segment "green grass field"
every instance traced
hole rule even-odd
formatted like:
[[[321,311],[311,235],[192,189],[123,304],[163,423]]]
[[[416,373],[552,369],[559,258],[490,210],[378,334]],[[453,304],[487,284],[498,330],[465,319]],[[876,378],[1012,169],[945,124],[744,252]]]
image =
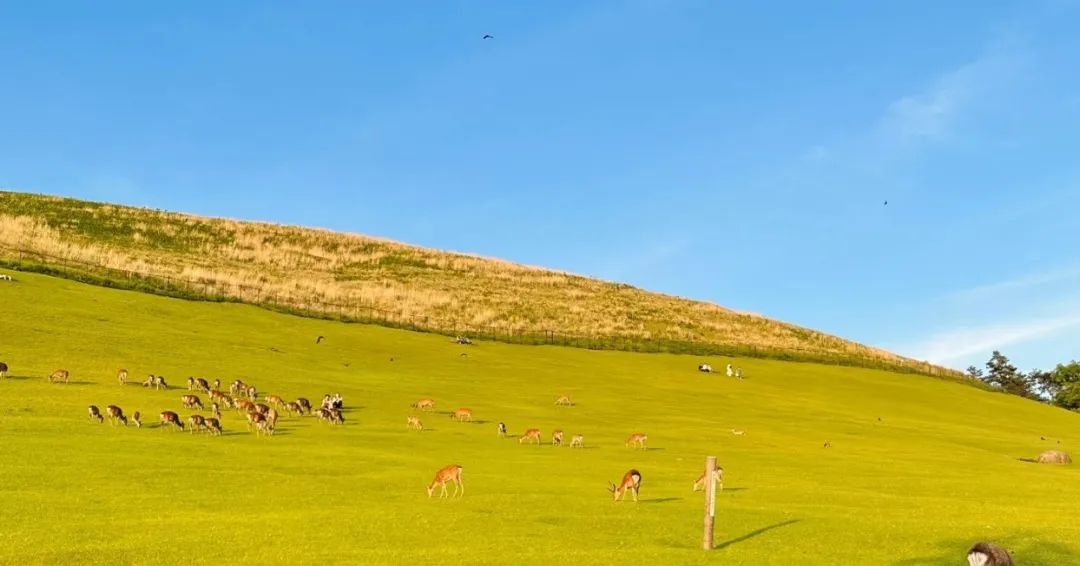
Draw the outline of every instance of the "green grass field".
[[[0,563],[72,564],[303,563],[550,564],[553,559],[569,564],[960,564],[970,543],[987,538],[1011,549],[1020,565],[1080,562],[1080,469],[1021,463],[1049,447],[1080,453],[1080,415],[934,378],[849,368],[741,359],[746,381],[696,373],[697,358],[482,343],[470,348],[451,344],[445,337],[285,316],[238,304],[197,303],[100,288],[18,272],[15,283],[0,283],[0,356],[14,375],[0,384]],[[179,401],[188,375],[250,380],[263,392],[319,400],[324,392],[343,393],[347,425],[334,428],[309,418],[283,418],[274,438],[256,438],[235,413],[225,412],[225,436],[215,438],[158,429],[157,414],[167,408],[188,416]],[[701,551],[702,495],[689,490],[708,453],[717,455],[725,470],[725,488],[717,502],[716,551]],[[513,435],[531,427],[585,434],[586,449],[526,446],[496,436],[496,422],[505,421]],[[458,500],[429,499],[424,489],[438,467],[463,464],[466,495]],[[112,404],[143,413],[144,429],[91,423],[85,406]],[[642,502],[613,503],[605,485],[633,466],[643,473]],[[437,412],[420,415],[429,431],[406,431],[410,402],[429,395],[438,402]],[[130,369],[132,382],[152,373],[165,375],[174,389],[158,392],[114,380],[119,367]],[[444,411],[472,407],[477,423],[451,423]],[[624,449],[627,434],[648,433],[649,451]],[[59,367],[71,370],[72,383],[47,385],[45,376]],[[570,394],[577,406],[556,409],[555,397]],[[718,369],[732,360],[710,359]]]

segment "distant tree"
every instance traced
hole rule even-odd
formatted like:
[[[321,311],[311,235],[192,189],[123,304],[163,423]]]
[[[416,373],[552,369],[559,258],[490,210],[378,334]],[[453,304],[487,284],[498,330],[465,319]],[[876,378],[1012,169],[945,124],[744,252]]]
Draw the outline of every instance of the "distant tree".
[[[1051,398],[1053,403],[1059,406],[1073,410],[1080,409],[1080,363],[1074,360],[1067,364],[1059,364],[1043,378],[1045,385],[1040,384],[1043,392]]]
[[[986,365],[987,371],[982,380],[1006,392],[1030,398],[1036,397],[1026,376],[1010,363],[1007,357],[995,350]]]
[[[966,372],[967,376],[973,379],[982,380],[983,376],[983,371],[979,368],[973,365],[967,368]]]

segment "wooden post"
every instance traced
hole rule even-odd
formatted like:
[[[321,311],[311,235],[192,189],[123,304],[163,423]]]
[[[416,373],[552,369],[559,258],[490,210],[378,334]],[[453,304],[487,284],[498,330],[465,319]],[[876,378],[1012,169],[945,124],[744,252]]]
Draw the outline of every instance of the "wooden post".
[[[708,456],[706,460],[705,471],[705,498],[704,521],[703,549],[708,550],[713,550],[714,521],[715,517],[715,473],[717,460],[715,456]]]

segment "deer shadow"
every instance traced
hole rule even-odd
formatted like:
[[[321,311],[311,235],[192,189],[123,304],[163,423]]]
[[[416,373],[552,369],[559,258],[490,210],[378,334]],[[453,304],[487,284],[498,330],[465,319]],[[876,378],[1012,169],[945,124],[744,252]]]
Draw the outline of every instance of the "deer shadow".
[[[683,500],[685,498],[679,497],[663,497],[665,498],[641,499],[639,501],[640,503],[657,504]]]
[[[32,376],[13,375],[9,375],[4,378],[0,380],[0,382],[8,380],[12,380],[23,381],[34,379]],[[40,377],[36,379],[41,379]]]
[[[745,541],[754,538],[772,530],[800,522],[799,518],[790,520],[763,527],[736,538],[714,545],[713,549],[718,550],[723,549],[728,547]]]

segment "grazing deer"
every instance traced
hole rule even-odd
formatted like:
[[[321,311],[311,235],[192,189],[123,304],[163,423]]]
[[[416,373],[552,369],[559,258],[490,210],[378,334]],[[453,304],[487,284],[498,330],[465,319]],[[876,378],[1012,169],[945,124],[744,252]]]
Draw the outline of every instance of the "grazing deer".
[[[99,410],[97,406],[91,404],[88,408],[88,412],[90,420],[96,419],[99,423],[103,423],[103,417]]]
[[[584,439],[583,435],[573,435],[570,445],[571,448],[584,448]]]
[[[241,380],[235,380],[230,386],[230,394],[235,398],[239,398],[246,392],[246,388],[244,384]]]
[[[285,411],[291,415],[302,415],[303,411],[299,404],[295,402],[289,402],[284,405]]]
[[[256,423],[256,433],[257,435],[273,436],[275,428],[275,425],[269,419],[265,419]]]
[[[194,377],[189,376],[187,380],[187,390],[191,391],[195,389],[195,381]]]
[[[627,490],[631,492],[634,502],[638,502],[638,497],[641,480],[641,474],[635,469],[630,469],[623,477],[619,485],[614,484],[609,482],[609,491],[613,493],[615,502],[619,502]]]
[[[7,364],[3,362],[0,362],[0,379],[2,379],[6,378],[6,375],[9,369]]]
[[[195,388],[197,391],[208,392],[210,391],[210,387],[208,381],[203,378],[195,378]]]
[[[647,435],[642,433],[634,433],[628,437],[625,443],[625,446],[638,449],[647,450],[646,441],[647,443]]]
[[[555,406],[572,406],[573,404],[569,396],[563,395],[558,398],[555,402]]]
[[[188,417],[189,429],[189,433],[193,434],[198,431],[201,431],[206,425],[205,418],[200,415],[191,415]]]
[[[552,446],[562,446],[563,440],[563,430],[557,430],[553,432],[552,439]]]
[[[472,422],[472,410],[467,408],[460,408],[452,413],[450,416],[453,419],[459,422]]]
[[[220,421],[218,418],[212,418],[214,417],[205,419],[205,424],[209,433],[212,435],[220,436],[222,432]]]
[[[48,378],[48,383],[54,383],[60,381],[64,382],[65,384],[69,382],[69,371],[61,369],[52,373]]]
[[[1012,566],[1014,564],[1010,555],[1006,550],[996,545],[985,542],[978,542],[968,551],[967,560],[970,566]]]
[[[276,426],[279,416],[278,410],[271,408],[265,413],[267,420],[272,426]]]
[[[540,445],[541,441],[540,429],[528,429],[519,439],[519,444],[526,442],[532,442],[532,440],[535,440],[537,445]]]
[[[255,410],[255,405],[250,401],[246,399],[237,399],[234,403],[234,407],[238,413],[242,414],[251,412]]]
[[[504,422],[498,422],[498,438],[505,438],[507,435],[507,428]]]
[[[412,408],[424,411],[430,411],[435,408],[435,404],[434,400],[430,399],[421,399],[411,404]]]
[[[218,390],[220,390],[221,383],[220,379],[215,379],[213,385],[213,389]]]
[[[125,369],[120,369],[117,374],[117,378],[120,385],[125,385],[127,380],[128,375],[128,371]]]
[[[221,419],[220,405],[216,402],[211,402],[211,412],[213,417]]]
[[[155,389],[168,389],[164,376],[155,376],[151,373],[143,383],[142,382],[143,387],[151,387]]]
[[[257,427],[260,423],[265,422],[266,418],[264,415],[255,411],[247,413],[247,421],[248,431],[252,430],[253,425]]]
[[[141,428],[142,425],[141,420],[141,415],[139,411],[135,411],[132,415],[131,420],[135,424],[137,428]]]
[[[333,412],[329,409],[323,408],[325,407],[320,407],[314,411],[314,415],[321,421],[332,422],[333,416]]]
[[[731,434],[732,434],[736,436],[741,436],[745,435],[745,431],[743,430],[735,429],[731,429]]]
[[[713,477],[721,492],[723,489],[723,467],[718,467],[714,469]],[[704,487],[706,480],[706,474],[704,471],[693,484],[692,491],[696,492]]]
[[[266,398],[266,403],[273,407],[280,409],[283,409],[284,405],[284,401],[280,396],[268,394]]]
[[[412,416],[407,416],[407,428],[412,429],[419,431],[423,431],[423,425],[421,421],[416,417]]]
[[[171,425],[181,430],[184,430],[184,425],[181,421],[177,413],[170,411],[162,411],[159,416],[159,420],[160,426]]]
[[[305,398],[298,398],[295,402],[301,409],[300,415],[306,414],[310,414],[312,410],[312,406],[309,400]]]
[[[227,397],[227,394],[217,389],[212,389],[208,394],[209,399],[212,401],[218,401],[223,399]]]
[[[115,405],[108,405],[106,408],[106,412],[110,419],[111,424],[115,426],[116,422],[122,422],[126,428],[128,421],[121,408]]]
[[[254,404],[254,409],[261,414],[267,416],[271,409],[268,405],[261,403]]]
[[[199,397],[195,395],[186,394],[181,396],[182,403],[185,408],[197,408],[202,410],[204,407]]]
[[[441,493],[440,497],[448,497],[448,492],[446,484],[450,482],[454,482],[455,488],[454,497],[463,496],[464,492],[464,488],[462,478],[462,466],[458,465],[450,465],[438,470],[431,484],[426,488],[430,499],[433,495],[434,491],[437,486],[441,487]]]

